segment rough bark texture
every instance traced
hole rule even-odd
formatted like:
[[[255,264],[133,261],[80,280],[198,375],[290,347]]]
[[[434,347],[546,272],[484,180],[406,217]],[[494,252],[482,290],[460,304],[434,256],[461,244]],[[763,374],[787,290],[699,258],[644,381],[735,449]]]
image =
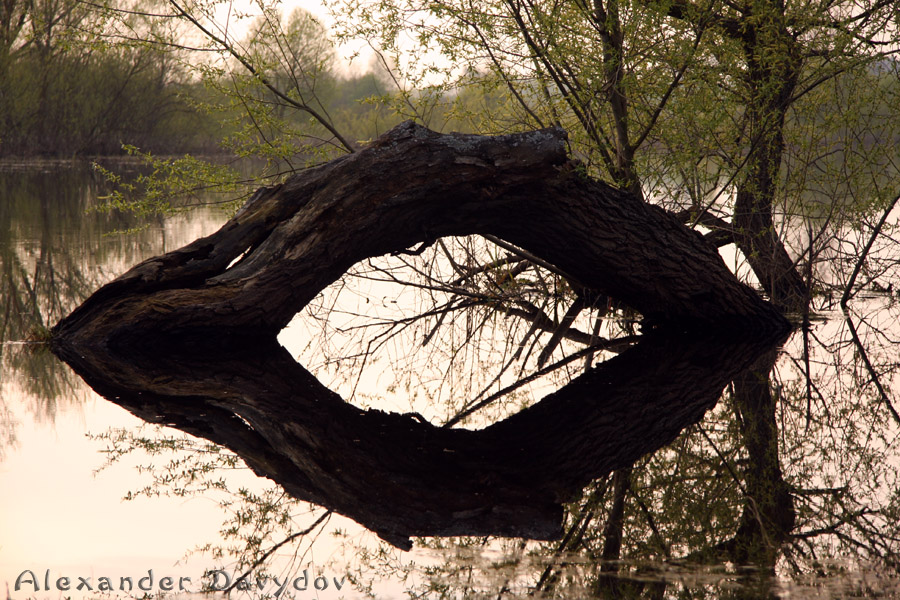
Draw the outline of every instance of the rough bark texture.
[[[785,15],[785,5],[775,0],[749,4],[745,19],[752,24],[740,36],[747,68],[746,89],[746,124],[749,144],[744,177],[737,185],[733,217],[734,239],[772,301],[784,311],[802,312],[809,299],[807,287],[777,232],[773,215],[777,200],[779,171],[783,164],[785,122],[802,68],[797,37],[790,32]]]
[[[734,278],[713,248],[662,210],[583,175],[566,158],[564,133],[560,128],[499,137],[440,135],[410,122],[396,127],[360,152],[293,176],[282,185],[259,190],[238,214],[215,233],[174,252],[143,262],[101,289],[53,329],[54,338],[82,345],[105,343],[130,347],[164,334],[201,338],[212,329],[239,337],[271,337],[324,288],[356,262],[449,235],[493,234],[546,260],[571,276],[576,285],[616,297],[641,312],[649,324],[678,328],[705,327],[749,331],[786,329],[787,324],[779,312]]]
[[[131,352],[127,356],[98,347],[57,346],[57,352],[99,393],[147,421],[169,425],[228,447],[239,455],[258,475],[270,477],[294,497],[321,505],[350,517],[400,548],[409,548],[411,535],[502,535],[551,540],[561,535],[564,502],[570,500],[591,480],[632,464],[636,459],[671,442],[682,429],[698,421],[716,403],[723,387],[778,340],[744,340],[736,342],[651,335],[633,348],[597,366],[533,406],[480,431],[441,428],[405,415],[358,409],[322,385],[275,342],[226,354],[186,352],[180,346],[164,352]]]

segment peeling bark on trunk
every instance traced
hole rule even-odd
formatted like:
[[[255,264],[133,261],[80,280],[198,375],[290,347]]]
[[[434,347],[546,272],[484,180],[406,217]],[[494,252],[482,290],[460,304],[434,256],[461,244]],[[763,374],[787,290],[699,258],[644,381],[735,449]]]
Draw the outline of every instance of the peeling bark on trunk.
[[[564,131],[554,129],[497,137],[438,134],[412,123],[404,123],[359,152],[303,172],[274,187],[260,189],[234,218],[217,232],[176,251],[143,262],[98,291],[53,329],[54,338],[80,344],[110,343],[129,348],[161,335],[201,338],[212,330],[240,337],[272,337],[280,331],[299,310],[356,262],[451,235],[492,234],[533,253],[567,273],[578,286],[616,297],[643,314],[647,323],[675,328],[713,327],[738,331],[783,331],[788,325],[780,313],[732,275],[714,249],[664,211],[581,174],[566,158]]]

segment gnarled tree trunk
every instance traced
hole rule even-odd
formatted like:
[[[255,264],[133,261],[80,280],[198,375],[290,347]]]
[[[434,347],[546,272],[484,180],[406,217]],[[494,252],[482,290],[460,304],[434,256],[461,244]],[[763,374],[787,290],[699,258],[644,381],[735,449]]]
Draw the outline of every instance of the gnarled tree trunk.
[[[149,421],[169,424],[233,448],[258,473],[272,478],[294,496],[328,506],[363,523],[396,545],[409,547],[408,536],[495,533],[547,538],[559,534],[561,503],[592,478],[625,466],[668,442],[715,403],[723,386],[766,348],[789,327],[781,314],[731,275],[714,248],[662,210],[583,175],[566,159],[564,131],[556,129],[498,137],[440,135],[408,122],[392,130],[364,150],[294,176],[281,185],[259,190],[235,217],[214,234],[165,255],[145,261],[96,292],[53,329],[52,348],[102,394]],[[323,386],[276,343],[275,335],[314,297],[356,262],[448,235],[492,234],[549,262],[581,290],[616,297],[640,311],[656,331],[640,345],[592,369],[532,407],[479,431],[439,428],[408,416],[357,409]],[[683,335],[685,328],[744,332],[724,345]],[[254,344],[228,345],[251,338]]]
[[[238,337],[273,336],[316,295],[358,261],[452,235],[493,234],[554,264],[579,286],[615,297],[641,312],[648,324],[672,327],[705,327],[749,331],[785,329],[786,322],[779,312],[734,278],[714,249],[664,211],[584,175],[566,157],[565,132],[553,129],[496,137],[436,133],[410,122],[396,127],[363,150],[293,176],[282,185],[260,189],[233,219],[217,232],[173,252],[143,262],[104,287],[53,329],[53,338],[73,344],[141,344],[164,335],[198,339],[212,330]]]

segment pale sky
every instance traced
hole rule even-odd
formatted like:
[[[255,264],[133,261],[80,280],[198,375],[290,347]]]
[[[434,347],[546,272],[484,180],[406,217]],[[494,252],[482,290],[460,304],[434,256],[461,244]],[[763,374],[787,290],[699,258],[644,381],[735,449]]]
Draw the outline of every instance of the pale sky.
[[[259,10],[256,3],[249,0],[232,0],[232,2],[220,4],[217,10],[217,20],[221,27],[228,27],[229,36],[240,40],[253,20],[249,18],[241,19],[234,18],[234,14],[257,14]],[[365,41],[360,40],[335,47],[338,60],[337,67],[345,74],[362,73],[368,70],[374,58],[374,53]],[[325,6],[318,0],[287,0],[280,5],[284,15],[289,15],[295,8],[302,8],[314,16],[325,28],[330,30],[333,26],[334,22]],[[350,58],[357,55],[351,62]]]

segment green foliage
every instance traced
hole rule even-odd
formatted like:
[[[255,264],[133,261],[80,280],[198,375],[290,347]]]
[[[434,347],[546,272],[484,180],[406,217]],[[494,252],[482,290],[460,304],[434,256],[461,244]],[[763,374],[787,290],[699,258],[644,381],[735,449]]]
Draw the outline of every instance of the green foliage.
[[[96,14],[77,2],[59,2],[52,10],[75,21],[38,37],[39,23],[36,15],[29,13],[33,31],[21,30],[0,70],[0,124],[4,133],[0,137],[0,155],[34,155],[117,154],[125,141],[147,147],[164,147],[169,151],[213,148],[209,136],[212,122],[190,108],[182,95],[192,87],[171,55],[150,44],[125,43],[109,44],[87,25],[99,26]]]
[[[221,195],[220,205],[227,209],[235,210],[243,199],[238,192],[247,188],[239,171],[230,166],[196,158],[189,155],[179,158],[157,157],[131,146],[124,146],[129,155],[138,157],[148,169],[133,177],[125,178],[120,174],[94,162],[94,167],[113,187],[111,193],[99,198],[104,202],[94,210],[112,211],[117,210],[131,212],[140,217],[145,217],[170,214],[189,209],[199,203],[210,204],[210,194]]]
[[[26,341],[37,344],[44,345],[48,343],[51,339],[51,330],[45,326],[37,325],[30,330],[26,338]]]
[[[363,36],[378,49],[379,69],[355,76],[339,75],[326,29],[302,10],[283,16],[276,4],[258,1],[249,27],[230,29],[215,20],[216,2],[168,3],[169,15],[201,36],[204,60],[142,44],[116,46],[72,34],[42,37],[26,5],[11,5],[25,18],[1,57],[0,115],[6,124],[0,151],[42,152],[47,146],[72,152],[117,150],[120,142],[149,169],[133,181],[97,167],[114,188],[103,208],[152,216],[184,209],[201,192],[220,191],[226,206],[255,186],[350,151],[406,117],[436,128],[495,134],[557,124],[566,128],[579,175],[600,176],[697,221],[729,232],[738,193],[754,198],[761,225],[750,234],[797,245],[789,261],[804,267],[808,283],[823,291],[845,280],[839,259],[819,265],[827,250],[849,261],[858,245],[847,232],[883,210],[897,194],[900,98],[895,47],[884,41],[897,33],[887,2],[867,1],[848,19],[849,3],[807,0],[789,5],[776,2],[479,2],[448,0],[384,0],[331,3],[340,24],[337,41]],[[311,346],[324,374],[332,366],[350,401],[384,398],[357,391],[362,369],[387,347],[386,393],[425,404],[432,418],[449,420],[499,389],[512,390],[477,418],[494,421],[531,403],[540,390],[517,387],[536,371],[542,346],[578,296],[564,275],[547,271],[535,258],[476,239],[440,241],[417,258],[368,262],[309,307],[310,320],[325,324]],[[799,529],[791,543],[789,559],[816,554],[832,543],[846,551],[893,557],[892,538],[852,529],[850,518],[870,510],[886,520],[897,515],[897,495],[877,496],[896,482],[896,469],[887,465],[894,440],[878,424],[878,398],[864,384],[873,376],[847,356],[839,367],[859,387],[853,401],[820,393],[822,408],[812,408],[813,392],[796,385],[763,385],[779,412],[785,480],[797,502]],[[747,490],[750,466],[772,456],[752,452],[734,390],[703,424],[634,468],[626,498],[623,557],[640,560],[706,559],[726,546],[747,521],[753,494],[776,488]],[[176,453],[138,494],[223,494],[220,505],[231,512],[222,534],[234,544],[208,547],[217,557],[238,556],[242,566],[254,564],[274,537],[291,535],[293,502],[278,490],[253,491],[231,485],[216,473],[240,467],[219,447],[163,435],[148,437],[108,433],[112,462],[136,448],[153,455]],[[566,524],[578,535],[566,549],[546,544],[528,549],[544,557],[569,551],[593,559],[605,553],[606,519],[616,501],[603,480],[570,506]],[[335,316],[337,290],[370,300],[361,282],[402,283],[416,292],[414,317],[377,307]],[[449,596],[459,589],[485,591],[471,580],[482,569],[457,557],[429,569],[417,593]],[[263,164],[248,182],[234,167],[192,157],[165,158],[178,142],[213,147]],[[609,317],[624,315],[610,303],[585,310],[573,325],[585,338],[614,337],[634,326]],[[381,546],[360,552],[357,583],[366,590],[367,568],[379,574],[405,569],[395,554]],[[132,17],[109,8],[94,25],[100,33],[133,26]],[[580,367],[566,362],[552,372],[550,387],[574,378]],[[465,551],[491,541],[464,539],[424,543]],[[896,256],[886,266],[869,266],[868,279],[896,275]],[[865,474],[866,482],[850,493],[850,472]],[[896,361],[886,352],[879,373],[896,371]],[[570,356],[585,344],[566,341],[559,351]],[[775,409],[753,417],[774,428]],[[521,557],[525,547],[502,542],[504,552]],[[139,31],[145,40],[159,40],[151,23]],[[804,489],[797,482],[819,477],[822,485]],[[602,572],[581,577],[600,586]],[[819,374],[815,384],[827,389],[827,376]],[[421,345],[423,352],[411,357],[407,348]]]

